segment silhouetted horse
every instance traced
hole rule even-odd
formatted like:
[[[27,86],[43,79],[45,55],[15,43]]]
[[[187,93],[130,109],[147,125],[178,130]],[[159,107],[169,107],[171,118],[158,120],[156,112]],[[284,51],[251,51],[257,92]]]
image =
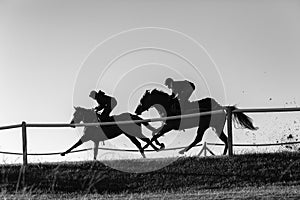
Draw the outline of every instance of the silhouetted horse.
[[[198,127],[196,138],[194,140],[189,146],[179,152],[181,154],[187,151],[193,147],[202,140],[204,133],[208,128],[212,127],[221,140],[225,143],[225,148],[223,154],[226,155],[228,147],[227,141],[227,137],[223,131],[226,119],[226,111],[225,113],[224,108],[213,99],[209,98],[202,99],[194,102],[191,102],[188,108],[180,108],[180,103],[177,98],[173,98],[168,94],[159,90],[155,89],[151,91],[147,90],[141,99],[140,102],[135,111],[136,114],[139,115],[150,108],[153,107],[158,111],[161,116],[174,116],[184,114],[188,114],[200,112],[205,112],[217,110],[224,110],[220,113],[216,114],[210,114],[198,117],[190,118],[170,119],[166,120],[164,124],[160,129],[156,135],[154,135],[151,141],[154,141],[164,149],[164,144],[160,144],[157,140],[159,137],[172,130],[180,130]],[[246,115],[242,113],[233,113],[233,118],[242,128],[246,128],[252,130],[257,130],[257,128],[253,126],[251,118]],[[144,149],[148,147],[147,144]]]
[[[88,126],[84,127],[84,134],[78,142],[76,143],[69,149],[65,152],[60,154],[63,156],[83,143],[92,140],[94,143],[94,160],[97,158],[99,142],[114,138],[122,134],[128,137],[138,148],[143,157],[145,158],[144,151],[140,143],[137,139],[138,137],[142,140],[148,144],[146,145],[150,145],[156,150],[160,150],[151,143],[150,139],[145,137],[142,133],[141,128],[141,124],[145,125],[148,129],[153,131],[155,129],[146,122],[138,123],[134,123],[119,125],[113,124],[115,125],[95,126]],[[92,109],[87,109],[79,107],[75,107],[74,106],[75,110],[71,124],[83,122],[86,123],[94,123],[98,122],[98,120],[94,110]],[[128,113],[121,113],[123,114],[113,116],[109,122],[113,122],[114,120],[119,121],[142,120],[139,116]]]

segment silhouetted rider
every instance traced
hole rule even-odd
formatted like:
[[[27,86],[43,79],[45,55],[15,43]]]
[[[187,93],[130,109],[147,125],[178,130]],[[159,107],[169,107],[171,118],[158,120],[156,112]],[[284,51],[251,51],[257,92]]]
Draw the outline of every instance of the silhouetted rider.
[[[92,92],[91,90],[89,97],[97,101],[98,105],[99,106],[95,107],[96,113],[97,113],[103,109],[103,111],[100,117],[98,116],[100,119],[105,120],[109,119],[109,116],[112,110],[116,107],[117,103],[116,99],[107,95],[102,91],[100,90],[97,92],[93,90]]]
[[[165,81],[165,85],[170,89],[172,90],[172,94],[171,96],[172,98],[177,97],[183,105],[183,106],[187,105],[188,102],[189,104],[189,99],[195,89],[195,85],[191,82],[187,80],[179,81],[175,81],[171,78],[167,78]]]

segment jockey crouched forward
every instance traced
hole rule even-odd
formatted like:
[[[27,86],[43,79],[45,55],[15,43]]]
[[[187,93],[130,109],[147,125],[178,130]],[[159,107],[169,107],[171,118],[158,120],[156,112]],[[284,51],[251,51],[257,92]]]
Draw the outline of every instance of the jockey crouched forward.
[[[189,100],[190,96],[191,96],[195,89],[195,85],[191,82],[187,80],[179,81],[175,81],[171,78],[167,78],[165,81],[165,84],[168,88],[172,90],[172,95],[170,96],[174,98],[176,97],[179,99],[180,103],[183,107],[183,108],[187,108],[188,104],[190,103]]]
[[[89,97],[97,101],[98,105],[99,106],[95,107],[96,113],[99,120],[100,118],[100,121],[109,121],[110,115],[110,114],[117,104],[117,100],[113,97],[107,95],[102,91],[100,90],[97,92],[93,90],[92,92],[91,90]],[[100,116],[98,112],[100,111],[103,110],[101,114]]]

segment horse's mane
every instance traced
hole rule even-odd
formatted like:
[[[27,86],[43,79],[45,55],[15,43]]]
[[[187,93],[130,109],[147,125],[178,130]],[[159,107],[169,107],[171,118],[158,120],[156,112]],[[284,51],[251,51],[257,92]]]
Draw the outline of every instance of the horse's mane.
[[[74,108],[77,110],[84,111],[92,111],[92,109],[84,108],[79,106]]]
[[[161,95],[166,97],[170,97],[171,96],[167,93],[161,90],[159,90],[155,88],[156,89],[153,89],[150,93],[150,94],[155,95]]]
[[[90,114],[88,115],[94,114],[96,113],[92,110],[94,109],[85,108],[78,106],[79,107],[75,107],[75,110],[80,112],[84,112],[86,114]]]
[[[170,95],[167,93],[161,90],[155,88],[155,89],[150,90],[152,91],[148,90],[146,91],[142,97],[140,101],[142,101],[146,98],[151,96],[152,98],[161,99],[169,100],[170,99]]]

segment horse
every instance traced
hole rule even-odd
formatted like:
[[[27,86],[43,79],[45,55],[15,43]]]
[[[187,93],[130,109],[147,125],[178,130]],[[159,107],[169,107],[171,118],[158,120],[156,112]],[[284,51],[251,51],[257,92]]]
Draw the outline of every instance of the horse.
[[[66,151],[60,154],[64,156],[69,153],[74,149],[79,146],[85,142],[90,141],[90,140],[94,142],[94,161],[97,158],[99,142],[111,139],[123,134],[129,138],[138,148],[144,159],[145,157],[144,150],[141,145],[141,143],[136,139],[138,138],[150,145],[157,151],[160,150],[156,146],[151,143],[150,139],[146,137],[142,134],[141,125],[142,124],[148,128],[149,130],[153,131],[156,129],[146,122],[137,122],[137,123],[133,121],[133,123],[122,125],[115,124],[111,125],[89,126],[85,126],[83,130],[84,134],[79,140],[79,141]],[[71,127],[75,128],[73,124],[82,122],[85,123],[95,123],[99,122],[98,118],[95,113],[94,109],[88,109],[80,107],[74,107],[75,111],[73,115],[73,118],[71,122]],[[136,115],[129,113],[123,113],[118,115],[112,116],[110,117],[109,122],[117,121],[142,120],[142,118]]]
[[[168,119],[163,124],[159,129],[157,133],[152,137],[151,142],[155,141],[162,148],[164,148],[164,144],[159,142],[157,139],[166,133],[172,130],[183,130],[198,127],[196,136],[193,142],[188,146],[178,153],[183,154],[198,144],[202,140],[204,133],[210,126],[213,130],[224,143],[225,147],[223,152],[223,156],[227,154],[228,147],[227,138],[223,130],[225,125],[226,119],[226,113],[224,107],[219,104],[215,99],[209,97],[199,100],[187,103],[183,108],[179,99],[175,98],[161,90],[154,89],[151,91],[147,90],[140,100],[140,102],[135,111],[135,114],[140,115],[144,112],[150,110],[148,109],[152,107],[156,109],[161,116],[166,117],[174,116],[184,114],[189,114],[199,112],[207,112],[211,111],[220,110],[220,112],[216,114],[207,114],[202,116],[190,118]],[[237,112],[239,113],[233,112],[233,120],[243,128],[251,130],[257,130],[258,128],[253,126],[252,119],[243,113]],[[148,145],[144,145],[144,149],[148,147]],[[234,106],[232,106],[233,109],[238,109]]]

